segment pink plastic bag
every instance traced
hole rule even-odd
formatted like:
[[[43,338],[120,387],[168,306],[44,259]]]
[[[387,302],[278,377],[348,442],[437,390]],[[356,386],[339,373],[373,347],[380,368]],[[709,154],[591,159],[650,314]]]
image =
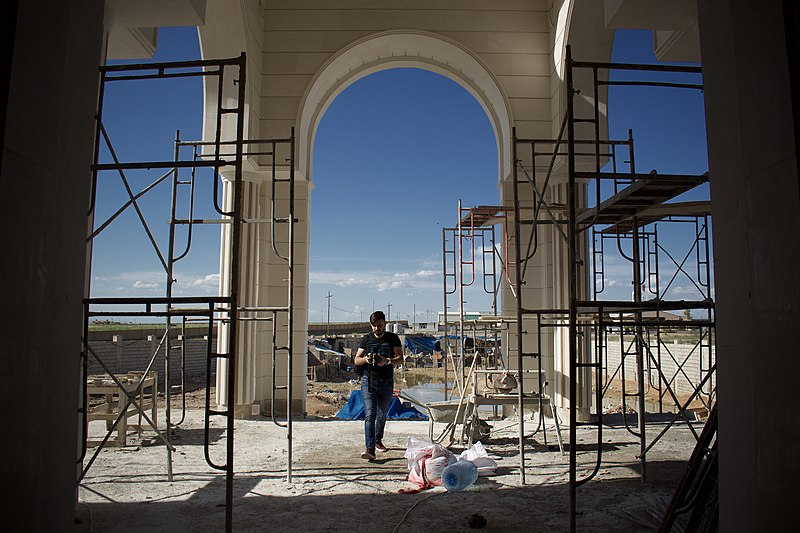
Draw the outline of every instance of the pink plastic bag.
[[[405,455],[408,461],[409,473],[407,480],[415,485],[414,489],[408,490],[400,489],[400,493],[415,493],[433,487],[442,485],[441,474],[444,469],[457,461],[456,456],[442,445],[407,437],[407,449]]]

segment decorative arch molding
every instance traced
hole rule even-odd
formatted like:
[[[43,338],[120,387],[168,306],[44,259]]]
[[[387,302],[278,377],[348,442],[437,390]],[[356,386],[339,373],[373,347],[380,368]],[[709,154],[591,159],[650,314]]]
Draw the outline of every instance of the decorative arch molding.
[[[245,20],[244,7],[241,2],[229,2],[222,0],[208,0],[206,7],[206,16],[207,24],[198,27],[201,59],[237,58],[242,52],[246,52],[248,57],[245,105],[246,109],[245,130],[245,138],[251,136],[253,107],[251,103],[252,86],[253,82],[251,62],[254,56],[248,48],[247,36],[247,25]],[[219,90],[216,77],[204,77],[204,97],[203,140],[213,140],[215,135]],[[229,83],[223,87],[222,103],[224,107],[234,107],[238,99],[238,89],[234,84]],[[235,124],[230,120],[223,120],[223,138],[235,138]]]
[[[474,96],[488,116],[497,140],[498,158],[498,179],[502,180],[511,170],[511,149],[510,145],[512,118],[507,98],[498,81],[484,63],[472,52],[459,43],[437,34],[413,30],[394,30],[371,35],[354,42],[339,51],[315,74],[302,99],[298,119],[298,157],[300,174],[311,180],[314,137],[320,121],[326,110],[336,97],[349,86],[369,74],[392,68],[420,68],[441,74],[456,82]]]
[[[554,68],[559,80],[563,81],[564,75],[563,71],[566,46],[571,45],[573,58],[585,61],[610,62],[614,36],[614,29],[604,24],[604,3],[593,0],[563,0],[555,2],[551,10],[551,22],[555,27],[553,53]]]
[[[552,109],[554,118],[552,126],[552,136],[556,137],[566,114],[566,88],[564,66],[567,44],[571,47],[573,59],[583,61],[610,62],[615,30],[604,25],[604,3],[593,0],[562,0],[554,2],[551,12],[551,23],[555,25],[553,51],[554,78],[557,83],[557,90],[553,92]],[[608,118],[607,114],[608,88],[605,84],[598,88],[599,114],[599,128],[601,137],[608,137]],[[587,96],[574,99],[575,116],[591,116],[594,111],[592,102]],[[587,87],[592,86],[592,72],[588,69],[577,69],[572,72],[576,85]],[[579,122],[575,127],[576,138],[592,139],[594,135],[592,124]],[[557,176],[553,183],[566,180],[566,159],[560,157],[554,168]],[[592,170],[595,164],[588,161],[577,161],[578,170]],[[607,71],[600,69],[601,76],[605,75]]]

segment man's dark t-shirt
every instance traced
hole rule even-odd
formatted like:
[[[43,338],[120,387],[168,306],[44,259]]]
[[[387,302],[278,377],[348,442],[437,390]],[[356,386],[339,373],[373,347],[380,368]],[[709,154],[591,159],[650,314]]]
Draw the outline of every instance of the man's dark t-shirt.
[[[376,338],[373,333],[369,333],[362,338],[359,347],[365,349],[365,354],[376,353],[381,355],[386,358],[392,358],[394,355],[394,348],[402,346],[399,336],[393,332],[385,331],[381,338]],[[367,363],[361,367],[365,371],[369,371],[371,376],[381,379],[393,379],[393,365],[389,364],[382,366],[372,366]]]

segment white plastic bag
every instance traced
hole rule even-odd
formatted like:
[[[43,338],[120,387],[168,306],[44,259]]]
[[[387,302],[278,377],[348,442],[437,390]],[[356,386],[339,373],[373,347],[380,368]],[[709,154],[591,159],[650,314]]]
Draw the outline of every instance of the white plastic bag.
[[[480,441],[476,441],[469,449],[463,451],[458,458],[460,460],[468,460],[475,464],[478,470],[478,476],[487,476],[495,474],[497,466],[495,459],[489,456],[489,455]]]
[[[408,481],[418,486],[419,490],[442,485],[441,474],[444,469],[451,464],[455,463],[457,459],[453,453],[442,445],[414,438],[409,436],[407,440],[407,449],[405,455],[408,461],[409,474]]]

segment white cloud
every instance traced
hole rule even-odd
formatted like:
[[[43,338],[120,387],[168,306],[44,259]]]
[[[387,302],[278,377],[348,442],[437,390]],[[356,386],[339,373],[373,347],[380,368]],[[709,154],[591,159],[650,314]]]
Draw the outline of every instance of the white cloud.
[[[112,275],[104,275],[94,276],[91,291],[92,297],[102,297],[112,294],[116,297],[123,297],[148,295],[157,294],[163,290],[163,283],[165,279],[165,273],[157,271],[136,271],[132,272],[123,272]]]
[[[192,287],[209,287],[218,288],[219,286],[220,277],[219,273],[212,273],[200,278],[195,279],[192,281],[187,283],[186,285]]]
[[[700,299],[705,296],[693,285],[691,286],[676,286],[670,287],[669,292],[677,296],[691,296],[695,298]]]
[[[378,282],[376,287],[379,292],[384,292],[388,290],[408,288],[413,286],[404,280],[383,280]]]
[[[214,295],[218,294],[220,277],[219,273],[214,273],[203,275],[194,273],[188,274],[177,274],[177,282],[173,290],[173,295],[190,296],[201,296]]]
[[[375,289],[380,292],[402,289],[440,288],[440,283],[438,277],[440,273],[433,270],[420,270],[413,272],[394,272],[378,271],[348,272],[324,272],[316,271],[310,273],[310,285],[333,285],[348,288],[362,287]]]
[[[336,285],[342,287],[364,286],[368,286],[372,284],[372,282],[363,278],[359,279],[350,277],[333,283]]]
[[[144,293],[156,293],[165,289],[164,272],[123,272],[112,276],[96,277],[93,286],[93,295],[101,295],[109,291],[125,296],[133,296]],[[218,293],[220,277],[218,273],[205,274],[189,273],[176,273],[175,277],[177,281],[173,286],[173,295],[203,296]]]

